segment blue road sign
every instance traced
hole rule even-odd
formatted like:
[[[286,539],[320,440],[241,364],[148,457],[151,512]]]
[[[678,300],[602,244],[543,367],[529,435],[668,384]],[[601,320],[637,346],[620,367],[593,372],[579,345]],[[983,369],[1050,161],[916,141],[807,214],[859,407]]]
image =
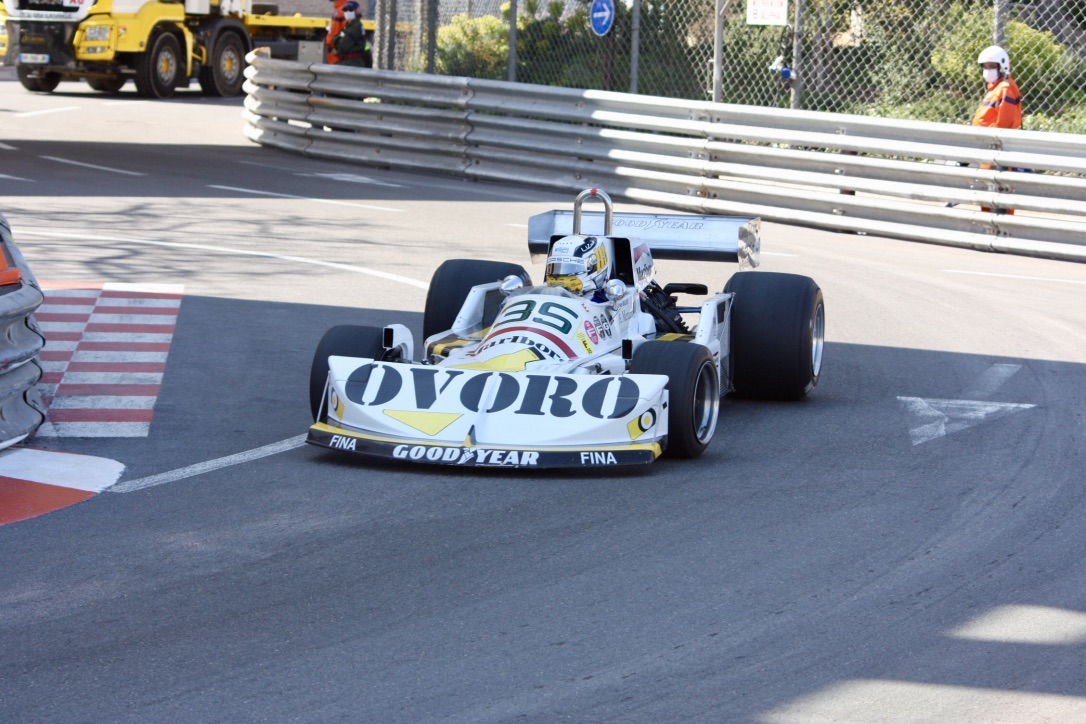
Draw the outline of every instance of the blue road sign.
[[[590,11],[590,19],[592,30],[598,36],[603,36],[607,34],[613,26],[615,13],[614,0],[593,0]]]

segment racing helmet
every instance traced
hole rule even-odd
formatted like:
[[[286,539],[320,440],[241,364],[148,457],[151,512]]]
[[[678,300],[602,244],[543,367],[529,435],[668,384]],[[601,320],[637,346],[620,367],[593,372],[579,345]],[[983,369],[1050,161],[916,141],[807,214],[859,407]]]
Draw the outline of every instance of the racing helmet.
[[[595,236],[569,235],[559,239],[552,245],[545,272],[546,285],[553,287],[562,287],[573,293],[582,293],[602,289],[604,285],[611,275],[612,263],[603,239]]]
[[[977,62],[980,64],[991,63],[998,63],[1001,77],[1005,77],[1010,75],[1010,62],[1009,55],[1002,47],[993,45],[986,48],[979,54]]]

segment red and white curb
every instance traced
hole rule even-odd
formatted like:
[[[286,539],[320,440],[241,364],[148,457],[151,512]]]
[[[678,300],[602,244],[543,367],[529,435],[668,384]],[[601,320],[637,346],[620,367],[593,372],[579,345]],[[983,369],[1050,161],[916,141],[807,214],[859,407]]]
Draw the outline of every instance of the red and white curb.
[[[40,356],[44,376],[38,386],[48,410],[46,420],[35,434],[40,437],[147,437],[182,298],[184,285],[68,282],[42,282],[45,301],[34,315],[46,336],[46,344]]]
[[[0,525],[21,521],[81,502],[115,484],[126,468],[122,463],[106,458],[30,448],[10,448],[0,452]]]

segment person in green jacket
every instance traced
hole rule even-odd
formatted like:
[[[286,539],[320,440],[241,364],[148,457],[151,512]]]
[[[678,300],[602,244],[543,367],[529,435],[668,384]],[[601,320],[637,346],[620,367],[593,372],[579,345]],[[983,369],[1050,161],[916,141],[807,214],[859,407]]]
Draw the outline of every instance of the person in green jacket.
[[[346,24],[333,41],[332,49],[338,57],[338,65],[372,68],[372,53],[367,31],[362,24],[362,19],[358,16],[359,4],[353,0],[343,4],[343,13]]]

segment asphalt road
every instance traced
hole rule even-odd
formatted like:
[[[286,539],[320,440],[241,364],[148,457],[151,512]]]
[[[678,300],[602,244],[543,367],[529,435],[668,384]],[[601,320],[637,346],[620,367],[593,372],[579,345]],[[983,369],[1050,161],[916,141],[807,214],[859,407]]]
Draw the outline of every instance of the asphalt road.
[[[402,322],[419,333],[426,284],[439,262],[457,256],[529,263],[526,218],[572,202],[565,194],[315,161],[257,147],[243,139],[240,100],[208,100],[187,92],[166,103],[97,96],[72,83],[45,97],[0,80],[0,208],[39,280],[184,284],[184,294],[148,436],[135,438],[40,438],[33,446],[112,458],[127,466],[116,492],[0,529],[0,719],[7,721],[758,721],[1086,721],[1086,425],[1086,266],[765,224],[763,269],[808,274],[821,284],[828,308],[823,381],[802,404],[765,404],[725,399],[717,436],[702,459],[592,474],[474,471],[359,462],[296,443],[308,426],[307,373],[316,340],[332,324]],[[661,262],[661,279],[723,286],[732,268],[702,263]]]

